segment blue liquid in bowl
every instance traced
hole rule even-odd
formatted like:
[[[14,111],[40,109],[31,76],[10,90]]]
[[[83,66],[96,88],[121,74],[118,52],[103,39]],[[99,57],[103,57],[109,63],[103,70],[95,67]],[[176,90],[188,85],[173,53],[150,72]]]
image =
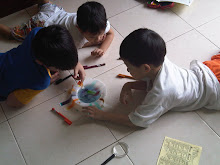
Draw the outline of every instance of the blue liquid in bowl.
[[[78,96],[79,100],[85,103],[90,103],[94,102],[100,98],[101,94],[100,89],[99,89],[92,84],[91,85],[87,85],[83,87],[85,88],[79,90],[78,92]]]

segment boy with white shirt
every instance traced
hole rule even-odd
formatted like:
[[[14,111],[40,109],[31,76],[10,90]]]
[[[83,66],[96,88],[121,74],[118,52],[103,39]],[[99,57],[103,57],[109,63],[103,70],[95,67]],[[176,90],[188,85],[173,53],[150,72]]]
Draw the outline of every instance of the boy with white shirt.
[[[191,62],[190,69],[184,69],[179,67],[171,62],[165,57],[166,53],[166,46],[164,40],[154,31],[146,29],[138,29],[127,36],[123,41],[120,47],[120,56],[132,76],[139,81],[133,82],[128,82],[123,86],[120,97],[120,101],[124,104],[128,104],[132,97],[132,89],[147,91],[147,94],[143,102],[132,112],[128,116],[123,114],[117,114],[108,112],[104,112],[94,107],[87,107],[84,111],[88,116],[96,119],[109,121],[130,126],[146,127],[158,119],[162,115],[170,110],[177,111],[191,111],[199,109],[203,107],[210,109],[220,110],[220,55],[213,56],[211,61],[207,61],[203,63],[195,60]]]
[[[100,3],[96,2],[87,2],[83,4],[78,8],[77,13],[70,13],[66,12],[63,8],[50,3],[49,0],[39,0],[39,12],[30,19],[26,25],[21,27],[19,26],[11,29],[4,25],[0,24],[0,34],[4,37],[18,40],[23,41],[25,37],[33,28],[38,27],[46,27],[54,24],[63,26],[67,28],[72,36],[74,40],[75,44],[78,49],[84,47],[96,45],[100,45],[100,47],[91,52],[91,55],[98,56],[98,57],[102,56],[106,52],[112,41],[114,37],[114,33],[110,25],[109,21],[107,21],[105,9]]]

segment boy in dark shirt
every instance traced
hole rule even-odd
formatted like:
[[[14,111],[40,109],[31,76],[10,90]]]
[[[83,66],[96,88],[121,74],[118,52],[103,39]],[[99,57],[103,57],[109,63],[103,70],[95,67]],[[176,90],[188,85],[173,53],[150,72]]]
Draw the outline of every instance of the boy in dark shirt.
[[[23,43],[16,48],[12,49],[5,53],[0,53],[0,101],[6,100],[6,102],[9,106],[16,107],[20,107],[30,102],[32,98],[45,89],[55,80],[57,76],[57,72],[60,70],[66,70],[75,69],[75,79],[79,73],[79,75],[82,80],[84,80],[85,73],[83,67],[78,61],[78,54],[73,40],[70,34],[67,29],[61,26],[56,25],[52,25],[45,28],[41,28],[41,27],[33,29],[26,38]],[[51,76],[50,72],[56,73]]]

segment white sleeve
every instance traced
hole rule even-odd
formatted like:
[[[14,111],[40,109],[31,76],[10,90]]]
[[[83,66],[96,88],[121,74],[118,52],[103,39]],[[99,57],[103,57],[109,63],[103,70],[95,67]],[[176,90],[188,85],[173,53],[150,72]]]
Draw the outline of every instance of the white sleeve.
[[[105,33],[104,31],[105,34],[109,32],[110,28],[111,28],[110,23],[111,22],[107,21],[106,26]]]
[[[130,113],[128,117],[133,124],[137,126],[144,127],[146,128],[147,126],[157,120],[160,116],[166,112],[165,108],[163,106],[159,105],[141,105],[137,107],[135,111]]]

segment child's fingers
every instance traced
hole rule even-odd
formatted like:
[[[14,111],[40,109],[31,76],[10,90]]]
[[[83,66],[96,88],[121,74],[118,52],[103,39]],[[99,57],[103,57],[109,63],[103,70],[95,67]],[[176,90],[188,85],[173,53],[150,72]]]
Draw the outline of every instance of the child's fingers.
[[[94,114],[90,114],[89,112],[88,117],[93,118],[96,116]]]
[[[74,70],[74,79],[77,79],[79,70],[76,68]]]
[[[79,74],[78,78],[83,82],[84,82],[86,74],[84,73],[86,72],[79,72]]]
[[[81,111],[87,116],[92,117],[90,116],[94,116],[94,111],[92,110],[86,109],[88,110],[85,110]]]
[[[103,50],[99,49],[97,52],[97,56],[99,57],[103,56],[104,52]]]
[[[104,53],[104,51],[100,50],[99,54],[101,57]]]
[[[98,48],[94,50],[91,52],[92,57],[93,56],[100,57],[103,55],[104,55],[104,51],[102,49],[98,49]]]
[[[86,111],[93,110],[91,111],[95,110],[95,107],[91,106],[87,106],[89,107],[83,107],[83,111]]]
[[[92,51],[91,54],[93,57],[95,55],[94,51]]]
[[[87,110],[88,114],[89,115],[94,114],[94,111],[92,110]]]
[[[93,106],[86,107],[88,108],[86,109],[90,110],[94,111],[98,109],[97,108]]]
[[[87,115],[95,113],[94,112],[94,111],[90,109],[85,109],[87,110],[83,110],[82,112]]]
[[[95,52],[91,52],[91,55],[94,56],[95,56]]]
[[[97,55],[97,51],[98,49],[97,48],[91,52],[92,57],[93,56],[96,56]]]

